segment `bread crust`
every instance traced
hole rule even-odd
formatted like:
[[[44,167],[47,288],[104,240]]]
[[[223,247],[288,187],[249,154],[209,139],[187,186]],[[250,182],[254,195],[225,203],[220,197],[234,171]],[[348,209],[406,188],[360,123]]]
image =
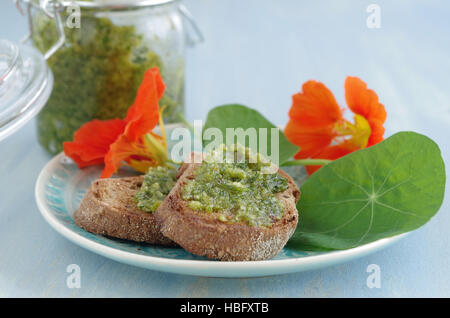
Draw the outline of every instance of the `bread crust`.
[[[74,215],[75,223],[89,232],[127,240],[152,244],[168,246],[175,246],[176,244],[161,233],[159,224],[155,220],[154,213],[143,212],[139,210],[134,200],[134,195],[142,185],[143,180],[143,176],[132,177],[100,179],[93,182]]]
[[[279,168],[278,173],[287,179],[289,183],[288,189],[281,193],[276,194],[277,198],[285,205],[285,212],[282,218],[274,223],[270,228],[259,226],[251,226],[243,222],[227,223],[218,220],[218,214],[213,213],[209,214],[194,211],[188,207],[188,203],[181,198],[181,189],[189,180],[194,178],[193,172],[198,167],[199,163],[191,163],[183,166],[183,172],[172,190],[155,213],[156,220],[161,226],[161,231],[163,235],[171,239],[188,251],[194,254],[224,261],[252,261],[269,259],[277,255],[287,242],[295,230],[298,220],[296,205],[300,195],[300,191],[290,176]]]

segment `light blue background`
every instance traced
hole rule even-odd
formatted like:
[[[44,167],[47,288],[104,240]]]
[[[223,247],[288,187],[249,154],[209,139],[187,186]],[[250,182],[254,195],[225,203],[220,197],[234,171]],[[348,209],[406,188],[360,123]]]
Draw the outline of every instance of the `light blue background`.
[[[401,130],[412,130],[428,135],[440,145],[446,165],[450,165],[450,1],[369,1],[229,0],[225,1],[191,0],[185,3],[195,16],[208,41],[188,51],[187,70],[187,116],[189,120],[204,119],[207,111],[214,106],[230,102],[239,102],[256,108],[278,125],[285,125],[292,94],[300,90],[302,83],[309,79],[322,80],[333,92],[344,107],[343,83],[347,75],[360,76],[377,92],[388,113],[386,136]],[[220,279],[191,277],[144,270],[115,262],[82,249],[58,235],[41,217],[34,201],[34,183],[41,169],[49,158],[36,143],[35,126],[34,121],[0,144],[0,296],[44,296],[55,297],[68,296],[85,297],[89,296],[120,297],[140,296],[233,297],[350,297],[450,296],[449,189],[440,212],[425,226],[393,246],[357,261],[311,272],[255,279]],[[26,20],[17,13],[10,0],[0,0],[0,38],[17,40],[26,33]],[[80,265],[82,277],[81,289],[67,289],[66,284],[66,267],[73,263]],[[375,2],[381,6],[381,29],[370,29],[366,27],[367,5]],[[366,286],[368,264],[378,264],[381,269],[381,289],[371,289]]]

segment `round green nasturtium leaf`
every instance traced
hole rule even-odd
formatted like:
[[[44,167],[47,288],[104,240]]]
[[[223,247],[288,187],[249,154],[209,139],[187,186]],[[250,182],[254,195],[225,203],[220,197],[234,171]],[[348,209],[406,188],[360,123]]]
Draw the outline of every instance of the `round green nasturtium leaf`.
[[[278,136],[277,145],[273,145],[274,147],[278,146],[279,156],[279,165],[291,159],[299,150],[298,147],[289,142],[281,130],[270,122],[262,115],[257,111],[244,105],[234,104],[230,104],[228,105],[218,106],[209,111],[203,130],[205,131],[209,128],[216,128],[220,130],[225,138],[227,129],[236,129],[241,128],[245,131],[250,128],[254,128],[258,132],[257,136],[257,143],[256,148],[246,140],[243,145],[251,148],[256,152],[261,152],[259,148],[261,142],[259,132],[260,129],[266,129],[267,132],[265,148],[270,151],[272,148],[272,135],[271,130],[275,128],[278,132]],[[203,140],[203,146],[206,146],[211,141]],[[232,145],[237,142],[236,138],[231,141]],[[228,141],[224,139],[223,142],[227,143]]]
[[[430,139],[415,132],[400,132],[372,147],[354,152],[323,167],[311,176],[301,188],[302,194],[297,206],[299,213],[299,224],[289,243],[290,247],[301,249],[347,249],[368,243],[383,238],[389,237],[416,229],[428,222],[438,211],[443,201],[445,186],[445,168],[439,147]]]

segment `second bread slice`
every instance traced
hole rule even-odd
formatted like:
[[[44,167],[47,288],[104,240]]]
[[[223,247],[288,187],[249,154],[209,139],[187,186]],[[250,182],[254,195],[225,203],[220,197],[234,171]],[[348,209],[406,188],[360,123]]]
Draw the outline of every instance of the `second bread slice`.
[[[160,226],[156,221],[153,213],[142,212],[137,206],[134,199],[135,194],[141,187],[143,180],[143,176],[132,177],[100,179],[93,182],[74,215],[75,223],[89,232],[138,242],[144,242],[152,244],[171,246],[177,245],[173,241],[163,236],[160,230]]]

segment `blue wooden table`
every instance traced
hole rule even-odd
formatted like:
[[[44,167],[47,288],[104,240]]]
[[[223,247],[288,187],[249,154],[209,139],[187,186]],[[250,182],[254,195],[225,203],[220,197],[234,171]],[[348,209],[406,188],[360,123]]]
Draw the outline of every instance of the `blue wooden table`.
[[[305,80],[314,79],[324,82],[335,94],[339,102],[344,105],[343,83],[347,75],[358,75],[377,92],[388,113],[386,136],[401,130],[412,130],[428,135],[440,145],[446,165],[450,164],[450,3],[442,1],[375,1],[381,11],[381,28],[369,28],[367,22],[369,1],[230,0],[224,1],[191,0],[186,2],[205,34],[206,42],[188,51],[186,100],[188,120],[205,119],[206,112],[215,105],[237,102],[256,108],[277,124],[285,125],[292,94],[298,91]],[[41,217],[34,200],[34,184],[41,169],[50,158],[37,144],[35,123],[31,122],[21,130],[0,144],[0,296],[36,297],[169,297],[351,297],[450,296],[450,189],[446,190],[446,198],[440,212],[425,226],[389,248],[353,262],[310,272],[254,279],[218,279],[193,277],[156,272],[121,264],[94,254],[71,243],[56,233]],[[0,4],[0,37],[17,41],[26,31],[26,22],[15,10],[11,1],[2,0]],[[81,269],[81,289],[69,289],[66,284],[68,264],[78,264]],[[380,267],[381,288],[369,288],[366,283],[370,263]]]

